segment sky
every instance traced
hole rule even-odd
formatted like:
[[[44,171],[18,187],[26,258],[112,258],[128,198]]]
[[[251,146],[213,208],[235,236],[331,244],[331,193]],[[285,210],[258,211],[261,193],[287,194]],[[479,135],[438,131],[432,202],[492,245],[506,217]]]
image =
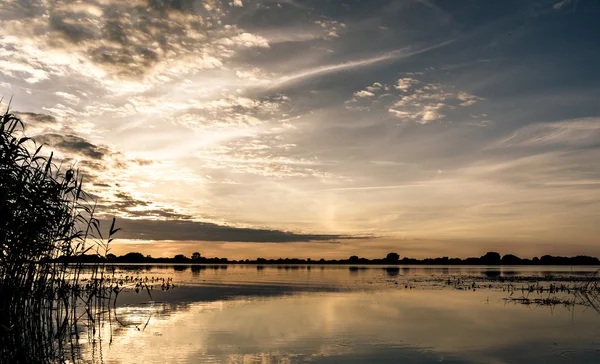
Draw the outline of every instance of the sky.
[[[375,259],[395,250],[403,257],[479,256],[490,250],[530,257],[542,255],[600,255],[600,21],[600,3],[594,0],[485,1],[473,0],[256,0],[99,0],[91,1],[5,0],[0,3],[0,96],[26,123],[26,133],[85,174],[85,189],[98,200],[98,217],[107,222],[114,215],[121,230],[110,247],[115,254],[137,251],[157,257],[195,253],[232,259],[264,257],[345,258],[353,254]]]

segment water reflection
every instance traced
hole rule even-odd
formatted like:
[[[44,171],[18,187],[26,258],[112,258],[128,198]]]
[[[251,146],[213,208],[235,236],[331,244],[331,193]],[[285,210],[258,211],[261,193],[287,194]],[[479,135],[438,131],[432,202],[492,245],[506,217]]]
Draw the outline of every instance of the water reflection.
[[[351,266],[348,268],[351,275],[356,275],[361,272],[366,272],[368,269],[368,267],[362,266]]]
[[[542,363],[600,362],[600,316],[596,311],[579,306],[534,307],[505,302],[506,293],[494,285],[492,289],[458,290],[444,282],[452,280],[470,282],[479,276],[482,283],[489,279],[522,277],[565,276],[568,271],[561,268],[542,273],[527,267],[506,269],[482,267],[313,266],[311,270],[304,266],[215,266],[161,267],[151,269],[150,275],[174,279],[179,288],[168,292],[154,290],[151,302],[138,295],[122,295],[115,313],[120,322],[117,328],[104,324],[102,338],[112,338],[112,343],[104,342],[101,359],[104,363],[155,362],[195,363],[200,362],[341,362],[345,363],[384,362],[514,363],[519,362]],[[81,348],[89,361],[98,360],[98,351],[85,344]],[[126,267],[116,274],[138,274],[139,269]]]
[[[503,274],[502,273],[500,270],[486,270],[482,272],[485,276],[490,278],[499,277]]]
[[[348,292],[306,293],[289,296],[254,296],[208,302],[190,302],[150,308],[136,306],[119,309],[119,315],[129,321],[129,329],[116,335],[110,348],[104,350],[104,361],[135,362],[242,362],[246,360],[268,362],[280,360],[330,362],[398,362],[403,359],[412,362],[435,362],[440,361],[460,363],[483,362],[490,363],[519,362],[545,363],[580,362],[598,362],[600,356],[596,344],[600,338],[600,319],[594,311],[578,310],[574,315],[567,310],[527,309],[521,306],[503,304],[499,292],[477,292],[414,290],[383,290],[374,292]],[[145,330],[138,330],[152,308],[156,311]],[[180,289],[195,291],[200,287]]]
[[[383,268],[387,275],[391,277],[394,277],[399,275],[400,269],[399,267],[385,267],[387,268]]]
[[[187,270],[189,266],[185,265],[174,265],[173,267],[176,272],[183,272]]]
[[[206,266],[204,265],[192,265],[191,268],[192,275],[195,276],[199,275],[199,274],[201,271],[206,269]]]

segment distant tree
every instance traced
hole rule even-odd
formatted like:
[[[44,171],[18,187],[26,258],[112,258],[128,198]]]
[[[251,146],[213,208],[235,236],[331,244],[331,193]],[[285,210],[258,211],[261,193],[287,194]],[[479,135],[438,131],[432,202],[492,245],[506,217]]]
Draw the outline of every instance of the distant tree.
[[[354,255],[350,257],[349,260],[351,262],[357,262],[359,261],[359,257],[355,255]]]
[[[191,257],[191,259],[196,260],[200,259],[201,258],[201,254],[198,252],[194,252]]]
[[[594,257],[586,256],[578,256],[571,258],[574,264],[580,265],[578,264],[585,265],[587,264],[592,265],[597,265],[599,262],[598,258]]]
[[[489,252],[480,258],[480,262],[483,264],[500,264],[501,262],[501,257],[499,253],[495,252]]]
[[[392,263],[395,263],[399,261],[400,259],[400,258],[399,254],[395,253],[396,252],[392,252],[386,255],[385,261]]]
[[[502,262],[502,264],[518,264],[522,262],[522,259],[512,254],[507,254],[503,256],[501,260]]]
[[[556,264],[558,259],[557,258],[550,255],[545,255],[541,257],[540,258],[540,263],[546,265],[551,265]]]
[[[177,254],[179,255],[174,256],[173,260],[176,262],[186,262],[188,259],[185,255],[181,254]]]
[[[123,256],[119,257],[119,260],[126,262],[143,262],[145,257],[144,256],[144,255],[138,252],[131,252],[129,253],[128,253]]]
[[[481,263],[481,262],[480,258],[470,257],[469,257],[463,260],[464,265],[465,264],[477,264]]]
[[[111,261],[115,259],[116,259],[116,255],[111,253],[110,253],[106,255],[107,260]]]

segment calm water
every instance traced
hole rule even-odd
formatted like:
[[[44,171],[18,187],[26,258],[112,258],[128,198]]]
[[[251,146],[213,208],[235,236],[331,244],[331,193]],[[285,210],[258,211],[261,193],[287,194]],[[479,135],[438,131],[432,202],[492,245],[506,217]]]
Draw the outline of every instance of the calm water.
[[[600,314],[591,308],[579,305],[526,305],[504,300],[509,297],[507,286],[513,285],[512,296],[549,297],[550,293],[529,293],[519,290],[537,280],[552,280],[541,284],[579,284],[569,278],[582,279],[596,268],[572,267],[431,267],[265,266],[207,266],[203,267],[173,266],[134,266],[117,268],[117,275],[173,278],[176,288],[165,292],[156,287],[151,295],[130,293],[119,296],[115,322],[104,324],[95,346],[81,339],[84,356],[93,361],[107,363],[278,363],[282,362],[351,363],[377,362],[382,363],[600,363]],[[570,298],[570,293],[560,292],[552,296]]]

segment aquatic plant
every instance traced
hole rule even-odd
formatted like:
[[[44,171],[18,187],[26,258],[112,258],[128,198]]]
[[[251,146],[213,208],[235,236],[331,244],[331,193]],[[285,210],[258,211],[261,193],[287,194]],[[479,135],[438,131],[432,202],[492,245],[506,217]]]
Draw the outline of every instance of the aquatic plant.
[[[588,306],[593,308],[596,312],[600,313],[600,270],[597,271],[585,281],[579,285],[579,290],[577,290],[576,295],[579,300]]]
[[[94,322],[93,314],[110,294],[110,287],[103,284],[105,271],[103,262],[86,267],[89,281],[85,286],[81,284],[82,263],[69,264],[58,261],[58,257],[76,257],[92,253],[103,257],[108,251],[108,245],[116,231],[114,218],[106,239],[102,239],[99,220],[95,216],[96,203],[83,189],[83,177],[77,169],[56,164],[53,153],[43,155],[43,147],[24,134],[24,123],[15,115],[7,111],[0,119],[0,313],[0,357],[9,362],[29,362],[61,361],[63,338],[78,332],[72,333],[73,326],[81,311],[77,307],[84,307],[89,319]]]

